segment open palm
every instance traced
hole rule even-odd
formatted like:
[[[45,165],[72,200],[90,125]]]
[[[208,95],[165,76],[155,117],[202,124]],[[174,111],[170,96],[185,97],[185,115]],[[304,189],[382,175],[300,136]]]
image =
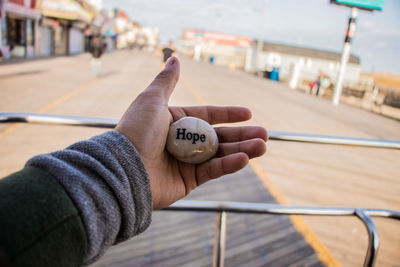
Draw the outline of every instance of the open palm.
[[[159,209],[165,207],[187,195],[193,189],[211,179],[217,178],[223,175],[235,172],[247,165],[249,159],[264,154],[266,150],[267,131],[263,128],[255,126],[237,127],[215,127],[219,140],[219,149],[215,157],[201,164],[189,164],[178,161],[168,153],[165,149],[169,126],[173,122],[185,116],[197,117],[206,121],[211,124],[240,122],[250,119],[251,113],[247,108],[239,107],[198,106],[194,107],[168,107],[168,100],[174,89],[179,77],[180,66],[177,58],[171,57],[167,63],[166,69],[160,73],[150,85],[134,100],[118,124],[116,130],[125,135],[134,145],[140,154],[150,178],[154,209]]]

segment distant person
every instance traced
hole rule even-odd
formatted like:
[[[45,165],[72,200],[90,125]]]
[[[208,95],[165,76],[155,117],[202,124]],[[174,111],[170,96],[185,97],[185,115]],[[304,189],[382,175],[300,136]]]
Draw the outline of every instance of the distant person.
[[[309,86],[310,86],[310,92],[309,90],[310,95],[314,95],[318,96],[320,91],[321,82],[321,78],[319,74],[317,78],[317,79],[311,82]]]
[[[308,92],[311,96],[312,94],[312,93],[316,85],[316,81],[314,80],[310,82],[309,85],[309,90]]]
[[[325,90],[329,88],[331,84],[331,81],[328,75],[324,73],[321,73],[320,76],[320,89],[317,94],[318,95],[323,95]]]
[[[329,76],[322,72],[320,72],[317,79],[316,78],[315,84],[316,90],[315,95],[318,96],[323,95],[324,91],[324,90],[330,86],[330,81]]]
[[[96,77],[100,77],[101,76],[102,68],[102,64],[101,57],[105,49],[105,44],[103,44],[100,33],[93,36],[93,37],[90,44],[90,48],[89,50],[92,56],[91,64],[93,73]]]
[[[163,59],[161,69],[164,69],[167,61],[171,56],[175,56],[175,50],[173,48],[173,42],[171,41],[169,41],[167,47],[163,48],[162,51],[163,55]]]
[[[319,75],[316,81],[316,91],[315,95],[318,96],[319,96],[320,91],[321,87],[321,76]]]

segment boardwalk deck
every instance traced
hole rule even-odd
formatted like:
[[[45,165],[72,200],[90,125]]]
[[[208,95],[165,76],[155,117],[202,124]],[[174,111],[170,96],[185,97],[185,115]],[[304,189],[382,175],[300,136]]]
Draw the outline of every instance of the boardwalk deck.
[[[398,120],[391,120],[366,111],[344,105],[333,107],[327,99],[318,98],[291,90],[282,83],[275,83],[238,71],[231,71],[225,68],[181,58],[181,78],[170,100],[170,105],[187,106],[205,103],[216,105],[239,105],[249,107],[254,115],[248,125],[259,125],[272,130],[371,138],[400,139],[400,125]],[[0,66],[0,111],[39,112],[63,115],[93,116],[119,119],[130,103],[151,81],[159,70],[160,61],[154,54],[143,52],[119,51],[104,55],[104,76],[100,79],[92,79],[90,71],[90,55],[86,54],[69,57],[62,57]],[[268,144],[268,153],[255,161],[269,179],[271,192],[283,196],[286,201],[279,201],[293,205],[381,208],[400,210],[400,195],[399,168],[400,150],[378,149],[281,142],[270,140]],[[0,176],[5,176],[22,168],[28,159],[35,155],[61,149],[75,142],[102,133],[104,129],[58,126],[0,124]],[[364,226],[355,218],[302,217],[329,252],[343,266],[357,267],[362,265],[367,245],[367,237]],[[207,185],[199,199],[223,199],[224,191],[232,191],[230,200],[263,201],[258,190],[266,194],[258,180],[251,184],[247,183],[247,170],[237,182],[226,182],[236,177],[224,177],[224,190]],[[377,266],[400,266],[400,229],[397,222],[380,219],[376,219],[381,241],[377,262]],[[166,224],[157,228],[166,232],[173,232],[172,224],[178,222],[182,230],[190,219],[210,221],[209,232],[199,231],[197,239],[184,239],[180,237],[165,235],[165,243],[182,242],[181,247],[192,245],[193,241],[200,245],[201,235],[207,235],[207,242],[212,242],[214,233],[214,215],[187,213],[186,218],[174,212],[172,217],[167,213],[155,213],[155,221],[150,231],[155,230],[160,216]],[[228,214],[228,245],[239,247],[230,239],[237,234],[235,242],[250,245],[252,237],[239,231],[247,226],[241,221],[241,227],[233,228],[237,215]],[[179,257],[190,266],[201,266],[205,256],[211,257],[211,251],[197,252],[199,256],[187,255]],[[113,248],[130,256],[139,251],[128,242]],[[267,261],[261,257],[254,257],[244,265],[256,266]],[[254,223],[274,222],[261,216],[247,216]],[[232,252],[245,259],[244,255],[236,252],[229,247],[227,253],[227,263]],[[148,237],[147,232],[131,241],[136,243]],[[262,242],[253,244],[253,250],[264,249]],[[312,265],[314,257],[307,257],[304,265]],[[143,247],[140,253],[145,254],[148,248]],[[296,265],[303,265],[302,260],[296,261]],[[132,266],[128,260],[126,266]]]
[[[215,212],[191,212],[159,211],[154,213],[152,226],[144,233],[126,242],[111,248],[105,256],[92,267],[109,266],[208,266],[212,265],[212,259],[215,224]],[[225,266],[290,266],[323,266],[312,248],[296,230],[288,216],[228,214],[227,233],[227,243],[225,257]],[[265,188],[251,168],[248,167],[241,171],[218,180],[212,181],[190,194],[186,199],[199,200],[232,201],[276,203],[274,199]]]

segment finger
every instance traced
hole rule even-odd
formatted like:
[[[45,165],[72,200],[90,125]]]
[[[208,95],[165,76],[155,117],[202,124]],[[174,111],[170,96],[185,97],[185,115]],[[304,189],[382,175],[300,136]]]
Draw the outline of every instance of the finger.
[[[241,127],[216,127],[215,130],[217,134],[220,143],[236,142],[241,141],[248,140],[256,138],[259,138],[265,141],[269,140],[268,139],[268,134],[265,128],[257,126],[245,126]]]
[[[163,99],[163,104],[167,105],[169,99],[179,79],[180,69],[180,65],[179,60],[175,57],[170,57],[167,62],[164,70],[160,72],[152,82],[146,89],[143,93],[146,94],[150,94],[159,98]]]
[[[211,179],[214,179],[227,174],[233,173],[245,167],[249,160],[247,154],[243,153],[232,154],[221,158],[215,158],[202,164],[198,165],[196,171],[197,185],[201,185]]]
[[[210,124],[227,123],[231,123],[245,121],[251,119],[251,112],[248,108],[235,106],[227,106],[223,107],[217,106],[194,106],[192,107],[170,107],[170,111],[175,121],[183,117],[187,116],[191,116],[196,117],[202,119],[206,121]]]
[[[256,157],[258,157],[262,155],[266,152],[266,145],[264,141],[262,139],[256,138],[257,139],[253,139],[239,142],[230,143],[226,143],[220,144],[218,149],[217,156],[217,157],[221,157],[241,152],[246,153],[250,159]]]

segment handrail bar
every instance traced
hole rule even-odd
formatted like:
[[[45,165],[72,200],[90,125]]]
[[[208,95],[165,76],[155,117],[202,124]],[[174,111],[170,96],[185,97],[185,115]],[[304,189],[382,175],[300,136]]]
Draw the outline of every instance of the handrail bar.
[[[50,124],[93,127],[102,128],[114,128],[119,121],[116,119],[95,117],[58,115],[31,113],[7,112],[0,112],[0,123],[8,123],[12,122],[27,123]],[[394,140],[348,137],[336,136],[289,132],[277,131],[269,130],[269,139],[279,141],[287,141],[326,144],[345,145],[381,148],[400,149],[400,140]]]
[[[73,126],[81,126],[101,128],[114,128],[119,121],[116,119],[95,117],[77,116],[58,115],[50,114],[29,113],[19,112],[0,112],[0,123],[28,123],[47,124],[51,124]]]
[[[400,212],[387,209],[372,209],[340,207],[322,207],[294,206],[264,203],[231,202],[223,201],[202,201],[180,200],[163,210],[184,211],[208,211],[217,212],[217,224],[215,238],[214,249],[213,266],[224,266],[224,256],[226,237],[227,212],[238,213],[244,213],[286,215],[304,215],[327,216],[355,216],[362,221],[367,230],[369,243],[363,266],[368,267],[374,266],[379,247],[379,237],[377,228],[370,216],[382,217],[400,220]],[[104,128],[114,128],[119,121],[115,119],[94,117],[55,115],[34,113],[0,112],[0,123],[30,123],[62,125]],[[348,145],[381,148],[400,149],[400,140],[371,139],[310,134],[275,131],[269,130],[269,140],[304,142],[325,144]]]
[[[368,238],[369,241],[367,251],[364,262],[364,266],[366,266],[371,267],[375,265],[377,253],[378,253],[379,245],[379,239],[378,230],[375,224],[372,219],[372,218],[367,215],[361,210],[356,210],[355,214],[364,224],[367,230]]]
[[[400,220],[400,211],[385,209],[356,208],[350,207],[322,207],[300,206],[285,205],[270,203],[233,202],[229,201],[210,201],[188,200],[179,200],[163,210],[199,211],[220,212],[224,211],[234,213],[259,213],[283,215],[305,215],[328,216],[354,216],[356,212],[362,210],[367,216],[389,218],[397,220]]]
[[[223,257],[225,248],[226,236],[227,212],[236,213],[270,214],[277,215],[303,215],[326,216],[355,216],[363,222],[368,234],[368,247],[363,266],[368,267],[375,266],[377,254],[379,249],[379,238],[378,229],[370,216],[381,217],[400,220],[400,212],[395,210],[383,209],[356,208],[342,207],[323,207],[295,206],[265,203],[234,202],[224,201],[207,201],[185,200],[179,200],[163,210],[168,211],[186,211],[209,212],[217,212],[216,229],[214,247],[213,266],[224,266],[224,261]]]

